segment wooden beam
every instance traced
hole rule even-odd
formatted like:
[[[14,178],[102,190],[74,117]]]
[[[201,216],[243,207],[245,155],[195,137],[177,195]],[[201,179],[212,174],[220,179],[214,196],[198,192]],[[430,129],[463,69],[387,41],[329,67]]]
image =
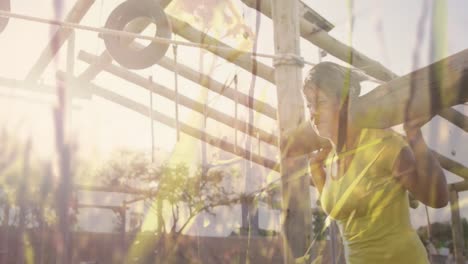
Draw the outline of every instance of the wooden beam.
[[[250,151],[237,147],[237,148],[232,144],[226,141],[216,137],[182,122],[180,122],[180,128],[182,132],[193,137],[223,150],[247,159],[252,158],[252,161],[267,168],[277,171],[279,171],[279,166],[276,161],[271,160],[250,152]],[[123,106],[143,115],[147,116],[149,111],[148,107],[134,101],[102,88],[94,84],[91,83],[88,85],[95,95],[102,97],[110,101]],[[176,128],[176,123],[174,119],[167,116],[157,111],[153,110],[153,116],[154,120],[172,128]]]
[[[449,121],[453,124],[466,132],[468,132],[468,116],[467,116],[452,108],[448,108],[438,113],[440,114],[439,115]]]
[[[449,190],[453,190],[459,192],[467,191],[468,189],[468,180],[463,181],[458,182],[450,184],[449,185]]]
[[[213,47],[205,49],[237,65],[245,70],[262,78],[274,84],[275,83],[274,76],[274,69],[262,63],[257,61],[248,54],[242,51],[237,50],[210,36],[196,29],[189,24],[178,19],[172,16],[168,15],[169,20],[172,26],[173,32],[192,42],[204,44],[213,45]],[[223,49],[218,49],[217,47],[221,47]],[[228,51],[227,49],[232,49],[232,51]],[[255,70],[253,69],[255,64]]]
[[[281,159],[282,206],[283,232],[284,263],[295,263],[295,260],[306,255],[311,241],[312,231],[312,217],[309,188],[309,176],[302,169],[309,163],[305,157],[289,158],[284,155],[285,147],[292,138],[285,138],[284,135],[286,131],[299,125],[305,120],[303,99],[301,94],[302,82],[302,66],[297,60],[289,58],[291,54],[298,56],[300,52],[299,23],[298,18],[299,10],[298,0],[289,1],[279,0],[271,0],[274,31],[274,38],[275,54],[280,57],[284,56],[284,58],[275,62],[275,82],[277,86],[278,110],[278,124],[282,141],[287,141],[280,143]]]
[[[240,104],[246,107],[250,108],[275,120],[276,120],[276,110],[273,106],[251,97],[241,92],[239,92],[232,88],[228,87],[213,79],[209,76],[198,72],[182,64],[178,64],[177,67],[178,73],[185,78],[197,83],[205,87],[210,90],[218,93],[234,101],[236,101]],[[167,57],[163,57],[157,64],[171,71],[175,71],[174,61]]]
[[[464,249],[464,244],[463,227],[461,221],[459,207],[458,191],[452,190],[450,192],[450,205],[451,211],[452,233],[453,246],[454,248],[455,262],[458,264],[465,264],[463,253]]]
[[[128,187],[118,186],[96,186],[88,185],[74,184],[74,189],[81,191],[103,192],[120,193],[138,195],[146,195],[151,193],[150,191]]]
[[[328,32],[334,28],[334,25],[319,14],[307,5],[302,1],[299,1],[299,18],[308,22],[327,32]],[[253,0],[242,0],[242,2],[251,8],[259,11],[271,19],[271,1]]]
[[[211,118],[230,127],[235,127],[240,131],[253,137],[258,136],[262,141],[272,145],[278,145],[277,137],[263,130],[245,122],[234,118],[229,115],[210,107],[205,107],[205,105],[181,94],[178,94],[178,102],[184,106],[200,113],[200,114],[204,114],[206,109],[206,115]],[[175,91],[166,87],[150,81],[146,78],[140,76],[122,67],[110,64],[104,67],[104,70],[118,77],[135,84],[145,89],[150,90],[157,94],[175,102],[176,98]],[[80,59],[90,64],[96,61],[97,57],[85,52],[80,52]]]
[[[466,167],[462,164],[450,159],[445,156],[440,154],[432,149],[432,154],[437,158],[441,166],[445,169],[461,177],[466,180],[468,180],[468,168]]]
[[[123,207],[121,206],[102,205],[85,204],[78,204],[77,208],[89,208],[104,209],[108,209],[114,211],[118,211],[118,212],[122,211]]]
[[[45,69],[73,31],[73,29],[63,28],[61,26],[51,39],[41,54],[39,58],[26,77],[26,80],[30,82],[36,82]],[[75,4],[72,9],[67,16],[65,20],[67,22],[75,23],[79,23],[84,16],[88,11],[95,1],[96,0],[78,0]]]
[[[44,84],[32,83],[26,81],[0,77],[0,86],[11,88],[17,91],[22,91],[48,94],[52,95],[56,95],[57,90],[57,86],[48,85]],[[90,91],[85,88],[76,89],[74,88],[66,91],[72,95],[70,96],[85,99],[90,99],[91,95]]]
[[[135,199],[125,200],[124,203],[126,204],[130,204],[144,200],[148,198],[148,196],[140,196],[142,197],[133,198]]]
[[[388,81],[396,77],[396,74],[395,74],[384,67],[378,62],[371,59],[353,48],[348,46],[329,35],[326,31],[320,28],[320,24],[313,23],[305,19],[300,19],[300,33],[302,37],[317,46],[339,59],[356,67],[362,70],[371,76],[380,80]],[[268,17],[272,18],[271,7],[271,1],[251,0],[242,0],[246,5],[256,10],[260,9],[259,11]],[[257,1],[261,1],[260,8],[257,8]]]
[[[308,22],[327,32],[334,28],[334,25],[319,14],[302,1],[299,1],[299,15],[300,19]],[[261,12],[268,17],[271,18],[271,1],[253,0],[240,0],[245,4],[251,8]]]
[[[351,105],[352,122],[360,127],[385,128],[400,124],[404,122],[406,114],[406,105],[411,95],[415,98],[409,106],[409,119],[421,118],[427,116],[433,116],[437,113],[449,107],[466,102],[468,99],[468,49],[465,50],[404,76],[393,80],[376,88],[370,92],[358,98],[355,104]],[[415,93],[410,93],[412,88]]]

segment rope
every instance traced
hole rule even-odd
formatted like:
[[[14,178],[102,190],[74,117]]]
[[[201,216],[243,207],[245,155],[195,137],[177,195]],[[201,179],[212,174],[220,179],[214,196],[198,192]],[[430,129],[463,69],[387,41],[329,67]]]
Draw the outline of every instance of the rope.
[[[235,95],[235,132],[234,151],[236,153],[237,153],[238,135],[238,77],[237,73],[235,73],[233,81],[234,79]]]
[[[151,160],[153,164],[154,162],[154,128],[153,109],[153,99],[152,88],[149,89],[150,102],[150,106],[149,113],[150,118],[151,136]],[[151,85],[153,84],[152,76],[150,76],[149,79]],[[151,87],[153,86],[149,86]]]
[[[274,58],[273,59],[273,63],[275,67],[283,65],[297,65],[301,67],[303,67],[305,63],[304,59],[302,57],[292,53],[285,53],[279,55]]]
[[[433,245],[432,241],[433,243],[432,232],[431,223],[430,219],[427,205],[425,205],[425,209],[427,224],[427,231],[428,239],[430,244],[429,246]],[[430,262],[432,263],[432,255],[430,251],[429,254],[428,254]],[[437,249],[436,250],[437,252]]]
[[[174,77],[175,97],[175,113],[176,125],[177,141],[181,140],[180,139],[180,133],[179,114],[179,101],[178,82],[178,64],[177,60],[178,56],[177,49],[177,44],[173,44],[174,68]]]

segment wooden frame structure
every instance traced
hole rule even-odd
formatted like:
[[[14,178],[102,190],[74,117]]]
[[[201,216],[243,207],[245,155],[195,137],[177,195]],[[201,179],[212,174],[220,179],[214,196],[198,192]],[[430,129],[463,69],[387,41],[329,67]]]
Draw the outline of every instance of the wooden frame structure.
[[[256,9],[272,19],[275,31],[289,33],[287,37],[275,38],[276,53],[280,55],[292,54],[298,57],[278,63],[274,69],[252,58],[243,52],[235,50],[222,42],[199,31],[188,24],[173,17],[168,16],[174,33],[192,42],[219,46],[227,49],[223,50],[207,47],[207,50],[250,72],[255,68],[254,74],[277,86],[280,97],[278,109],[226,87],[211,78],[182,65],[177,66],[181,76],[217,93],[278,121],[281,132],[298,124],[304,117],[298,112],[290,113],[291,109],[284,104],[297,104],[300,99],[299,88],[302,82],[295,59],[300,59],[299,55],[298,42],[301,37],[343,61],[363,71],[374,78],[388,83],[383,85],[370,94],[359,100],[371,102],[384,97],[396,88],[407,92],[409,86],[405,80],[419,76],[421,71],[431,71],[432,65],[401,78],[377,62],[332,37],[327,33],[333,26],[300,1],[261,0],[241,0],[248,6]],[[293,184],[287,179],[293,174],[305,169],[307,165],[303,156],[293,160],[283,157],[280,162],[257,155],[214,136],[181,123],[180,127],[181,131],[207,143],[259,164],[267,168],[281,172],[283,181],[283,190],[290,190],[284,193],[285,209],[285,262],[290,263],[304,254],[310,238],[310,207],[296,201],[308,201],[308,190],[304,189],[305,176],[299,177]],[[93,94],[100,96],[146,116],[149,111],[148,107],[101,88],[91,82],[102,70],[174,101],[176,96],[171,90],[123,68],[112,64],[112,57],[105,51],[98,57],[80,50],[78,58],[89,64],[88,69],[80,75],[69,78],[66,73],[59,73],[57,78],[70,81],[76,87],[80,86],[80,90],[73,91],[74,95],[88,97]],[[447,68],[451,83],[435,84],[424,82],[420,84],[436,89],[455,92],[457,96],[438,110],[439,115],[468,132],[468,118],[449,107],[468,100],[468,94],[463,87],[468,87],[468,51],[464,51],[438,63],[456,65],[456,67]],[[458,263],[462,263],[463,239],[456,234],[462,234],[458,208],[458,192],[468,190],[468,168],[446,157],[434,152],[444,168],[463,178],[465,181],[450,185],[451,195],[452,222],[454,230],[455,253]],[[54,41],[60,48],[72,34],[72,29],[59,29],[28,74],[25,81],[0,79],[1,86],[22,87],[33,84],[42,90],[37,80],[56,54],[50,52]],[[279,141],[278,137],[252,125],[210,108],[207,116],[232,127],[243,128],[241,131],[251,136],[258,136],[262,142],[275,146]],[[95,0],[78,0],[68,15],[66,21],[78,23],[92,6]],[[179,103],[199,113],[206,111],[203,105],[183,96],[179,95]],[[176,121],[152,109],[154,120],[173,128],[177,127]],[[150,22],[142,20],[129,26],[128,30],[136,33],[143,31]],[[168,70],[174,70],[174,62],[168,58],[164,58],[157,63]],[[378,108],[375,104],[364,110],[372,112]],[[171,0],[161,0],[161,6],[166,7]],[[394,125],[396,121],[391,124],[373,124],[380,127]],[[284,80],[294,80],[293,84],[284,82]],[[363,108],[355,113],[363,113]]]

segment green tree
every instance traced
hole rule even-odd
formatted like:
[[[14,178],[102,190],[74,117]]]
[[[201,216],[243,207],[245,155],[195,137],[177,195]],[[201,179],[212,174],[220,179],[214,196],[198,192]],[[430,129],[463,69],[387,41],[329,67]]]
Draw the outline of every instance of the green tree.
[[[102,179],[104,185],[136,188],[145,190],[142,194],[151,210],[157,214],[158,219],[162,219],[163,222],[169,224],[168,230],[165,230],[167,225],[163,224],[162,230],[174,234],[179,234],[185,230],[193,218],[203,212],[213,213],[213,208],[220,206],[227,206],[235,204],[240,201],[241,195],[237,195],[223,186],[223,180],[226,172],[215,170],[205,170],[200,167],[192,173],[185,164],[178,164],[174,165],[164,164],[158,166],[151,162],[149,158],[145,153],[125,150],[122,150],[115,153],[111,159],[99,171],[99,178]],[[161,215],[163,210],[157,206],[162,205],[170,215]],[[122,224],[120,220],[115,222],[119,225]]]

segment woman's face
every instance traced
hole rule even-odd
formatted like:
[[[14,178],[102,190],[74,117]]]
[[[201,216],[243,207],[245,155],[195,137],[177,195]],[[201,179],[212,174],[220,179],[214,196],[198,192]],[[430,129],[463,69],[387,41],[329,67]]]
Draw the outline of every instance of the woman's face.
[[[331,139],[336,144],[338,136],[339,118],[340,106],[338,98],[330,96],[328,96],[317,87],[313,84],[304,89],[304,94],[306,98],[307,104],[310,114],[311,118],[313,122],[316,126],[320,136]]]

